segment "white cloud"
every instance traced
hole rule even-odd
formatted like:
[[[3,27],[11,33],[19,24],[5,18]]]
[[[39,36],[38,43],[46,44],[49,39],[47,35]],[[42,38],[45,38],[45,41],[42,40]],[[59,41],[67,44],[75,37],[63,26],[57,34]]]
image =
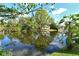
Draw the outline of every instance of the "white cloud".
[[[0,17],[1,20],[3,18],[1,17]]]
[[[59,8],[58,10],[52,11],[53,16],[54,15],[58,15],[66,11],[68,9],[64,8]]]
[[[52,8],[54,8],[54,6],[49,7]]]

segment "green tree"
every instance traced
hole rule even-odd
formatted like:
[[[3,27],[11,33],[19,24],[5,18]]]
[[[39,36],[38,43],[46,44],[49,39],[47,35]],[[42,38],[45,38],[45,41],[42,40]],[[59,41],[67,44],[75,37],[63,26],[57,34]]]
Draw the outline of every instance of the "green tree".
[[[49,30],[48,32],[46,28],[46,31],[42,29],[45,28],[47,26],[48,29],[50,29],[50,24],[52,28],[57,30],[57,29],[54,22],[53,21],[52,17],[49,16],[47,10],[45,10],[44,6],[46,5],[50,5],[48,3],[46,4],[27,4],[27,5],[23,3],[24,4],[13,4],[19,6],[16,8],[14,8],[14,6],[11,8],[7,8],[7,7],[3,10],[9,10],[5,12],[6,11],[2,11],[5,13],[0,17],[2,17],[6,19],[6,17],[8,21],[5,23],[4,31],[6,35],[7,35],[11,38],[19,38],[19,40],[26,44],[31,44],[35,45],[36,48],[42,51],[44,51],[44,48],[46,48],[52,40],[52,35],[51,37]],[[30,17],[21,17],[17,18],[19,19],[19,21],[18,23],[16,19],[18,15],[22,15],[21,16],[25,14],[30,14],[28,13],[32,13],[35,14]],[[38,8],[36,7],[41,6]],[[53,5],[52,3],[51,6]],[[9,11],[11,12],[8,12]],[[54,25],[51,25],[52,24]]]
[[[77,23],[78,19],[78,14],[72,14],[74,15],[64,16],[63,19],[61,19],[60,23],[65,22],[65,28],[63,29],[68,30],[66,34],[67,36],[67,48],[70,49],[72,48],[72,44],[73,40],[71,40],[75,38],[75,36],[78,37],[78,33],[79,27],[78,29],[79,25],[78,26],[79,23]],[[76,29],[76,30],[75,31],[75,29]]]

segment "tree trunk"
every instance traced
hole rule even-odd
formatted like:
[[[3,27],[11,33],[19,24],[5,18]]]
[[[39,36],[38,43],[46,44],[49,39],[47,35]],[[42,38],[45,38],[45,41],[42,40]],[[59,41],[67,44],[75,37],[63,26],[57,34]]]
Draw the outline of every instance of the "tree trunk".
[[[70,50],[72,49],[72,34],[71,30],[70,23],[69,23],[67,35],[68,36],[67,39],[67,49]]]

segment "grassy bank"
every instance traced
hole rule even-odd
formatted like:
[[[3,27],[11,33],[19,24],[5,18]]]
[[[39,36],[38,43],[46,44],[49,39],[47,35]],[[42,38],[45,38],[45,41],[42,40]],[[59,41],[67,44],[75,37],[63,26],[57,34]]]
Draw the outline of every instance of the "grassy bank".
[[[50,54],[47,55],[52,56],[79,56],[79,49],[73,49],[71,50],[62,50],[55,52],[54,52]]]

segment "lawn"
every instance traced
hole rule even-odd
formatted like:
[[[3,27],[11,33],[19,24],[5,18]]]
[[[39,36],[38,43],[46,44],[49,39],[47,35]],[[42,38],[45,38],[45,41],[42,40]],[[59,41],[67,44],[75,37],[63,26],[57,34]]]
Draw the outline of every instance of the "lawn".
[[[79,49],[74,49],[72,50],[62,50],[55,52],[54,52],[50,54],[47,55],[52,56],[79,56]]]

